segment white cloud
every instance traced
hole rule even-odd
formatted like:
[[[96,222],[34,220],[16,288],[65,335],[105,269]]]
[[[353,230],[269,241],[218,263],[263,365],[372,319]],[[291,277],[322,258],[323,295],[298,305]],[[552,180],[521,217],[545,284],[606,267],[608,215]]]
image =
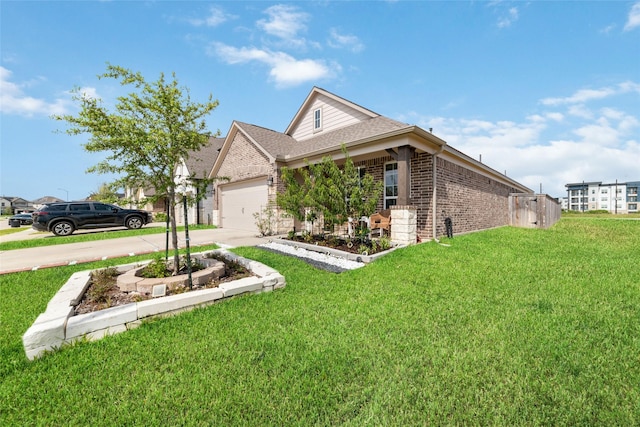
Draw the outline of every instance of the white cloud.
[[[579,117],[586,119],[590,119],[593,117],[593,113],[587,108],[583,105],[581,104],[577,104],[579,105],[572,105],[568,107],[567,113],[572,116]]]
[[[426,129],[433,128],[433,133],[446,141],[455,148],[477,160],[482,156],[482,162],[537,191],[542,183],[543,191],[557,197],[566,194],[564,185],[569,182],[592,181],[631,181],[640,179],[640,169],[637,164],[640,157],[640,143],[639,139],[640,119],[637,114],[626,112],[623,108],[607,106],[592,110],[588,109],[580,102],[636,92],[638,84],[627,82],[593,92],[579,91],[569,98],[549,98],[562,101],[550,104],[564,105],[567,111],[548,111],[531,115],[515,121],[485,120],[445,117],[431,117],[412,112],[398,120],[411,121]]]
[[[209,10],[209,14],[203,18],[197,18],[188,20],[192,25],[197,26],[202,26],[215,27],[234,17],[225,13],[220,7],[212,6]]]
[[[502,16],[498,21],[497,26],[500,28],[506,28],[511,26],[514,22],[518,20],[519,16],[519,13],[517,8],[516,7],[512,7],[507,11],[506,15]]]
[[[629,13],[627,21],[624,28],[625,31],[629,31],[639,26],[640,26],[640,2],[636,2],[632,7]]]
[[[341,67],[337,64],[315,59],[297,59],[283,52],[271,51],[265,49],[251,48],[237,48],[220,43],[212,43],[209,53],[219,57],[224,61],[230,64],[237,64],[251,62],[255,61],[266,65],[270,68],[269,75],[278,87],[282,87],[295,86],[306,82],[335,77],[341,71]]]
[[[602,34],[609,34],[614,30],[616,26],[615,24],[612,24],[605,27],[598,31]]]
[[[24,93],[24,88],[29,86],[29,83],[18,84],[11,81],[12,72],[4,67],[0,66],[0,113],[5,114],[14,114],[26,116],[40,115],[49,116],[55,114],[61,114],[65,113],[69,101],[64,99],[57,99],[52,102],[30,96]]]
[[[296,38],[299,32],[307,30],[306,23],[309,19],[309,15],[304,12],[300,12],[296,6],[282,4],[272,6],[264,11],[269,16],[269,20],[259,20],[257,23],[258,27],[270,35],[289,40]]]
[[[78,92],[83,98],[92,99],[98,99],[99,97],[96,88],[90,87],[81,87]]]
[[[562,113],[554,112],[550,112],[545,114],[545,117],[552,120],[557,122],[561,122],[564,120],[564,116]]]
[[[337,29],[333,28],[330,31],[330,37],[328,41],[328,46],[335,48],[345,48],[355,53],[360,52],[364,49],[364,44],[360,41],[358,37],[354,35],[340,34]]]
[[[553,106],[567,104],[575,104],[584,103],[592,100],[603,99],[611,96],[625,93],[636,92],[640,93],[640,84],[632,82],[623,82],[616,86],[597,89],[582,89],[577,91],[572,95],[568,97],[548,98],[542,99],[541,102],[544,105],[549,105]]]
[[[544,105],[553,105],[551,106],[566,104],[582,103],[596,99],[603,99],[616,93],[615,88],[602,88],[600,89],[583,89],[578,91],[571,96],[562,98],[545,98],[540,102]]]

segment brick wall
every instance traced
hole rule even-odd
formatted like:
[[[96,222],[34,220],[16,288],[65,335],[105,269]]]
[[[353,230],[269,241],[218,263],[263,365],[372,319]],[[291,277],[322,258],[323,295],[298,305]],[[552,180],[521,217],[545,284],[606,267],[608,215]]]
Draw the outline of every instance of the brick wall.
[[[446,234],[444,220],[448,217],[452,218],[454,234],[492,228],[509,224],[509,194],[516,191],[516,189],[441,158],[437,158],[437,194],[436,233],[439,238]],[[425,153],[414,153],[411,160],[411,184],[410,205],[416,207],[418,236],[423,240],[432,239],[432,202],[433,186],[432,155]],[[373,175],[376,180],[383,180],[384,164],[393,160],[388,156],[360,162],[353,162],[357,166],[365,166],[367,172]],[[382,210],[384,197],[380,197],[377,210]]]
[[[220,169],[217,175],[221,177],[229,177],[229,181],[220,180],[215,183],[216,189],[216,193],[214,203],[214,210],[219,210],[219,191],[218,186],[230,182],[235,182],[272,174],[273,168],[268,158],[251,143],[247,139],[243,133],[238,132],[235,137]],[[274,198],[276,186],[274,184],[273,189]],[[270,193],[269,200],[271,201],[271,194],[272,190],[270,187]]]
[[[516,189],[441,158],[437,158],[437,191],[436,233],[439,238],[446,234],[444,220],[448,217],[452,218],[454,234],[492,228],[509,224],[509,194],[515,192]],[[417,217],[417,234],[424,241],[432,238],[432,209],[431,205],[433,188],[432,155],[425,153],[413,153],[411,161],[411,183],[410,206],[416,207]],[[273,164],[249,142],[242,133],[238,132],[218,175],[231,177],[231,182],[273,174]],[[393,160],[389,155],[364,161],[354,161],[354,165],[362,167],[377,180],[383,180],[384,164]],[[277,233],[284,233],[292,229],[294,225],[299,230],[303,224],[294,224],[293,220],[277,208]],[[275,202],[276,190],[284,191],[279,172],[274,178],[274,185],[269,188],[269,202]],[[219,190],[215,191],[214,213],[220,208],[218,204]],[[377,210],[383,210],[384,197],[380,196]]]
[[[509,225],[509,194],[515,192],[515,188],[498,182],[493,179],[450,162],[441,158],[437,158],[437,210],[436,214],[437,236],[446,235],[444,221],[448,217],[452,219],[454,234],[474,231]]]

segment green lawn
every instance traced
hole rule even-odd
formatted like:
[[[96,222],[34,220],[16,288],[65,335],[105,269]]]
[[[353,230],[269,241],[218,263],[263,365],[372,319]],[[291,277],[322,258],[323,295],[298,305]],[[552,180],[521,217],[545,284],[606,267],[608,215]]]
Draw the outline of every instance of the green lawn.
[[[237,298],[167,319],[146,323],[140,328],[95,342],[75,345],[31,363],[25,359],[20,338],[71,273],[106,263],[66,267],[0,276],[0,425],[445,425],[640,425],[640,222],[603,219],[564,219],[549,230],[504,228],[453,238],[447,246],[427,243],[395,251],[366,267],[337,275],[316,270],[299,260],[251,248],[239,248],[236,252],[274,267],[286,276],[287,288],[274,292]]]
[[[149,226],[136,230],[120,230],[114,229],[83,233],[66,236],[56,236],[51,233],[45,232],[41,233],[46,237],[33,239],[11,241],[0,243],[0,251],[5,250],[24,249],[29,248],[91,241],[112,239],[126,237],[154,234],[165,233],[167,228],[163,226]],[[216,226],[198,225],[190,225],[188,230],[212,229]],[[25,228],[16,229],[0,230],[0,236],[14,232],[13,230],[21,231]],[[184,226],[178,226],[177,231],[184,231]],[[39,232],[33,230],[34,234]]]

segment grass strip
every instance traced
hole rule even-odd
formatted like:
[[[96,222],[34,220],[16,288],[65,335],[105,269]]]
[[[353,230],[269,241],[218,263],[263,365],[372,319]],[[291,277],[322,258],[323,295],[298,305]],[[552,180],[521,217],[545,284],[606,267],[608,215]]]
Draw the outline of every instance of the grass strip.
[[[145,235],[165,233],[167,228],[163,227],[146,227],[136,230],[114,230],[90,232],[68,236],[55,236],[50,233],[42,233],[47,235],[41,238],[11,241],[0,243],[0,251],[8,250],[23,249],[46,246],[102,240],[113,239],[125,237],[132,237]],[[199,225],[190,225],[189,230],[215,229],[215,226]],[[184,231],[184,226],[177,227],[178,232]]]

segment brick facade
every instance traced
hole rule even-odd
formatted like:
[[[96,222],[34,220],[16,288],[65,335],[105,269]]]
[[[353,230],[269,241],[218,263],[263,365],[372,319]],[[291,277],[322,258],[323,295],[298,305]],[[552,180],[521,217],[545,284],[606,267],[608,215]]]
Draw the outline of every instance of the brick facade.
[[[437,186],[436,238],[446,234],[444,221],[448,216],[452,220],[454,233],[463,233],[509,225],[509,194],[517,191],[515,188],[502,184],[495,180],[441,158],[437,158]],[[426,153],[414,153],[411,160],[411,184],[410,205],[417,209],[417,234],[423,240],[432,239],[433,155]],[[355,166],[365,167],[367,172],[377,180],[383,180],[384,164],[393,160],[390,156],[386,156],[361,162],[354,162]],[[383,210],[384,196],[377,205],[379,210]]]
[[[419,239],[426,240],[446,235],[445,218],[452,219],[454,234],[493,228],[509,224],[509,193],[533,193],[529,189],[463,154],[432,133],[419,128],[384,117],[319,88],[314,87],[287,130],[281,133],[253,125],[238,123],[233,126],[220,154],[225,157],[217,159],[214,169],[216,175],[229,177],[234,182],[255,178],[274,181],[268,188],[268,200],[276,211],[275,233],[285,233],[295,228],[299,230],[305,227],[275,207],[276,194],[285,190],[280,178],[280,170],[282,166],[298,167],[308,160],[314,162],[320,161],[321,156],[334,156],[341,159],[340,146],[347,147],[356,167],[362,167],[378,181],[384,182],[385,164],[399,159],[397,202],[415,211],[416,233]],[[311,136],[296,139],[292,136],[302,123],[313,123],[318,105],[329,108],[340,104],[340,114],[323,116],[323,126]],[[214,218],[221,210],[218,187],[224,182],[217,182],[216,187]],[[433,152],[439,153],[436,159],[436,191],[434,191],[434,157]],[[385,195],[381,196],[376,210],[384,210]],[[355,123],[346,119],[357,116]],[[408,168],[411,172],[409,178],[404,173]],[[434,208],[434,194],[437,200]],[[322,227],[317,220],[316,227]]]
[[[237,132],[223,163],[217,175],[220,177],[228,177],[229,181],[220,180],[215,183],[216,187],[214,206],[215,211],[220,210],[219,199],[220,192],[217,187],[229,182],[235,182],[263,176],[266,177],[273,173],[274,167],[270,162],[267,156],[256,148],[246,137],[242,132]],[[273,192],[273,198],[275,201],[275,189]],[[271,202],[272,196],[270,193],[269,199]]]

